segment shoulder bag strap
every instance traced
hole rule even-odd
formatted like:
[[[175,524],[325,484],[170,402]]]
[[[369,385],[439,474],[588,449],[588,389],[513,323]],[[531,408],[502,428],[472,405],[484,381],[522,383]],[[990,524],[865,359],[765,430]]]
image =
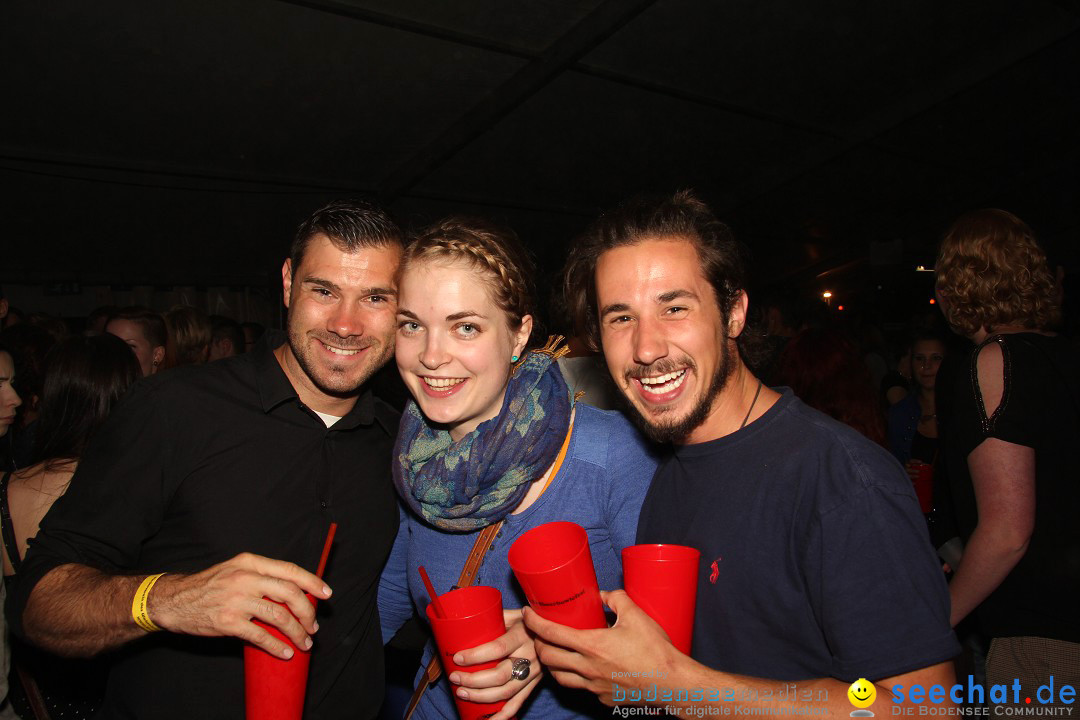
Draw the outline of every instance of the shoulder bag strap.
[[[455,588],[469,587],[475,578],[483,559],[493,546],[495,537],[503,525],[503,520],[495,524],[487,526],[478,534]],[[442,672],[438,652],[435,652],[427,666],[408,704],[403,720],[409,720],[427,688],[439,678]]]

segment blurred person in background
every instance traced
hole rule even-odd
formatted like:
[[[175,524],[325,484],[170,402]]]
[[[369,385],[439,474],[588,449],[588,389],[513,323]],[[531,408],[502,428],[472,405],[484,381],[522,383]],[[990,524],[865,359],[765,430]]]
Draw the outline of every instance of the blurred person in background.
[[[757,377],[761,377],[770,385],[774,384],[779,359],[785,347],[803,328],[802,299],[790,291],[777,291],[765,295],[759,305],[760,310],[753,325],[760,326],[763,334],[760,344],[759,357],[748,358],[748,365]]]
[[[907,354],[910,358],[913,392],[889,407],[887,418],[888,423],[889,447],[894,456],[909,469],[909,475],[913,464],[933,464],[938,451],[938,427],[935,392],[937,374],[946,354],[946,345],[942,337],[932,332],[924,332],[917,335],[910,345]]]
[[[211,315],[209,318],[212,330],[209,354],[209,362],[243,353],[245,349],[244,334],[239,324],[231,318],[219,315]]]
[[[881,392],[887,406],[891,406],[908,397],[911,391],[912,373],[911,350],[911,343],[905,341],[901,350],[894,354],[895,360],[894,369],[890,370],[881,381]]]
[[[1053,275],[1030,227],[1005,210],[976,210],[958,219],[943,238],[936,266],[939,304],[953,331],[975,343],[950,397],[943,456],[957,525],[965,546],[950,586],[952,625],[975,612],[984,633],[992,639],[987,659],[987,683],[1021,683],[1020,698],[1029,697],[1053,675],[1056,684],[1080,685],[1080,615],[1075,610],[1080,591],[1080,526],[1075,519],[1080,497],[1075,450],[1080,436],[1080,386],[1076,353],[1067,339],[1050,331],[1060,320],[1060,295]]]
[[[142,306],[130,306],[120,310],[110,317],[105,326],[105,331],[120,338],[129,346],[139,362],[142,375],[146,377],[155,374],[161,368],[165,358],[168,334],[164,320],[160,315]]]
[[[2,329],[6,329],[14,326],[20,323],[24,320],[25,313],[17,307],[8,305],[7,309],[7,313],[3,320]]]
[[[122,341],[109,334],[92,337],[72,337],[56,345],[48,355],[36,454],[38,463],[13,473],[5,473],[0,481],[0,514],[2,518],[2,558],[6,586],[18,574],[30,538],[36,536],[40,522],[57,498],[64,494],[86,445],[108,416],[112,408],[141,373],[138,362]],[[103,693],[104,669],[100,663],[64,660],[24,644],[14,643],[13,662],[20,682],[12,684],[11,702],[17,713],[24,718],[36,718],[30,698],[41,699],[50,717],[79,719],[93,717]]]
[[[15,360],[18,377],[16,387],[23,401],[8,439],[12,468],[24,468],[31,463],[38,425],[39,403],[43,388],[47,354],[56,343],[56,337],[43,327],[27,322],[11,327],[3,336],[5,343]]]
[[[65,339],[71,335],[70,329],[65,321],[62,319],[46,313],[36,312],[28,315],[25,320],[26,324],[37,326],[47,331],[58,342]]]
[[[166,359],[166,367],[176,367],[206,363],[209,357],[212,332],[211,324],[206,314],[194,307],[185,305],[176,305],[163,315],[167,327],[170,344],[167,348]]]
[[[120,308],[112,305],[100,306],[91,311],[87,317],[86,324],[84,330],[84,335],[88,336],[99,335],[105,333],[105,327],[110,317],[114,315]]]
[[[933,508],[933,470],[939,451],[938,418],[936,408],[936,379],[946,352],[946,342],[930,330],[918,334],[910,344],[906,354],[909,358],[912,375],[911,392],[887,409],[888,446],[893,455],[902,463],[915,485],[923,512],[930,513]]]
[[[18,407],[23,403],[14,386],[16,375],[14,357],[10,349],[4,345],[0,345],[0,439],[10,441],[10,431],[16,420]]]
[[[244,345],[243,352],[250,352],[259,339],[261,339],[266,330],[264,326],[255,322],[245,322],[240,325],[244,336]]]
[[[12,384],[15,378],[14,360],[12,355],[0,342],[0,443],[10,438],[10,430],[16,418],[16,411],[21,401]],[[8,691],[8,648],[6,622],[0,615],[0,720],[8,720],[14,716],[10,705],[7,701]],[[0,602],[4,602],[6,594],[2,585],[0,585]],[[4,521],[0,520],[0,530],[5,526]],[[2,467],[0,471],[9,471],[9,467]],[[0,457],[6,456],[3,452]]]
[[[884,446],[886,437],[884,419],[868,369],[854,342],[836,329],[808,328],[790,340],[785,347],[777,363],[776,378],[778,385],[788,386],[806,404],[853,428],[875,443]]]

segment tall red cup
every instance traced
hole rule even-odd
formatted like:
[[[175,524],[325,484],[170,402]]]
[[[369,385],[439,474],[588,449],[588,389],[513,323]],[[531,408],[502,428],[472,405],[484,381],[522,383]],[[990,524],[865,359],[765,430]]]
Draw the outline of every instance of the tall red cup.
[[[624,548],[622,552],[624,587],[629,597],[666,631],[673,644],[680,652],[690,655],[700,559],[700,552],[696,549],[684,546],[667,544],[646,544]]]
[[[453,655],[459,651],[469,649],[498,638],[506,632],[503,616],[501,595],[498,589],[485,586],[471,586],[454,590],[439,596],[439,602],[447,617],[438,617],[433,603],[428,605],[426,613],[434,634],[443,669],[447,675],[457,670],[470,673],[491,668],[497,665],[497,661],[466,666],[459,666],[453,662]],[[492,716],[505,705],[505,701],[493,703],[479,703],[467,701],[457,697],[455,692],[454,698],[461,720],[478,720]]]
[[[577,524],[570,522],[551,522],[536,527],[522,535],[511,547],[508,554],[508,561],[525,593],[530,606],[544,618],[578,629],[602,628],[607,627],[586,531]]]
[[[253,645],[244,643],[245,705],[247,720],[302,720],[310,660],[310,652],[298,649],[287,636],[274,627],[253,618],[254,622],[293,649],[293,657],[287,660],[271,654]],[[314,597],[305,593],[312,605],[316,604]]]
[[[925,514],[932,512],[933,508],[933,476],[934,470],[933,465],[925,463],[917,466],[917,474],[914,480],[915,491],[920,505],[921,511]]]

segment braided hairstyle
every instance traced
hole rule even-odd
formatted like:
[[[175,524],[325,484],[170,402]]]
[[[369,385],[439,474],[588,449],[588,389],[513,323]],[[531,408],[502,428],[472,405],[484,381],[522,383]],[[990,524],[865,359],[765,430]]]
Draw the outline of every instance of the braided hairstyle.
[[[509,329],[517,330],[526,314],[534,316],[533,339],[541,335],[536,330],[535,266],[528,252],[513,231],[485,219],[460,216],[450,216],[431,225],[419,232],[406,249],[402,262],[403,269],[420,262],[432,261],[463,262],[480,272],[488,286],[495,304],[506,313]]]

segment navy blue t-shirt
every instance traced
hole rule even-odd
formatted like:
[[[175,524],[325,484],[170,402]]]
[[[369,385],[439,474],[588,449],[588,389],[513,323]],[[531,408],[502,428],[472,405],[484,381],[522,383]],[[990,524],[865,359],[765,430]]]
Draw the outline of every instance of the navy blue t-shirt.
[[[886,451],[848,427],[805,405],[788,389],[763,416],[738,432],[713,441],[680,447],[660,467],[642,507],[637,542],[686,544],[702,551],[692,656],[707,666],[725,672],[786,681],[831,677],[849,682],[861,677],[878,680],[951,659],[960,649],[949,624],[949,599],[944,576],[932,548],[911,482],[897,461]]]

